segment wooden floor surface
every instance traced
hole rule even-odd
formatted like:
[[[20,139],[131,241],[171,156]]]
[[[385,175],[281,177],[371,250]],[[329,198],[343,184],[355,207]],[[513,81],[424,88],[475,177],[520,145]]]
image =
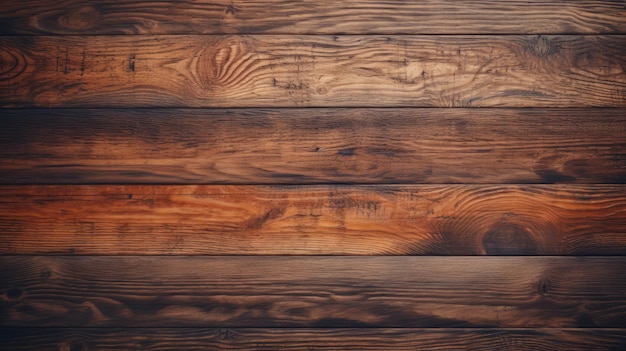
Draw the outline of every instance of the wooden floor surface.
[[[116,186],[79,186],[56,185],[52,186],[0,186],[3,197],[0,201],[0,253],[5,254],[188,255],[453,255],[626,255],[626,194],[622,185],[457,185],[279,186],[190,186],[138,185]]]
[[[0,107],[288,107],[296,106],[317,107],[351,106],[357,107],[626,107],[626,74],[623,68],[626,35],[594,36],[568,35],[463,36],[417,35],[392,36],[318,35],[191,35],[167,36],[66,36],[0,37],[0,46],[4,47],[7,84],[0,85]]]
[[[0,178],[3,184],[174,184],[390,184],[530,184],[562,183],[597,184],[621,184],[626,182],[626,114],[619,108],[585,109],[512,109],[356,108],[273,108],[265,109],[26,109],[3,110],[3,127],[0,131]]]
[[[227,0],[161,1],[143,0],[15,0],[0,5],[0,350],[110,351],[121,350],[618,350],[626,350],[626,1],[596,0],[347,1]]]

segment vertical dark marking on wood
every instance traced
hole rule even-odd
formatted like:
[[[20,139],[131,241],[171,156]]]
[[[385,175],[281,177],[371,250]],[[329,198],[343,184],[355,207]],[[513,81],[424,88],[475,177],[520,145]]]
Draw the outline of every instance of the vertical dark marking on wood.
[[[548,279],[543,279],[539,282],[538,287],[538,292],[541,296],[545,297],[549,296],[551,287],[551,281]]]
[[[234,330],[228,329],[218,329],[217,332],[218,338],[221,340],[232,340],[236,339],[237,335],[237,334]]]
[[[129,57],[129,62],[128,71],[131,72],[135,72],[135,60],[136,56],[135,54],[131,54]]]
[[[56,72],[59,72],[59,68],[60,54],[60,48],[57,44],[56,49]]]
[[[80,75],[83,76],[84,74],[85,69],[86,53],[86,49],[83,49],[81,65],[80,71]]]
[[[70,47],[66,46],[65,55],[65,61],[64,74],[69,74],[69,66],[70,62],[69,57],[69,48]]]

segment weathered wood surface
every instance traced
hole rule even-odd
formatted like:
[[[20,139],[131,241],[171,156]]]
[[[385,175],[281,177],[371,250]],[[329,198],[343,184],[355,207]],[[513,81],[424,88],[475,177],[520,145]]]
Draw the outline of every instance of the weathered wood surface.
[[[252,329],[146,328],[121,329],[101,328],[70,329],[62,328],[0,328],[0,346],[7,350],[72,351],[139,350],[170,351],[193,348],[212,351],[233,350],[291,350],[300,351],[323,350],[404,350],[408,351],[423,350],[484,350],[491,351],[512,349],[522,351],[591,351],[620,350],[626,342],[626,329],[581,328],[577,329],[482,329],[443,328],[431,329],[400,328],[396,329],[361,328],[322,329],[288,328]]]
[[[226,254],[283,255],[547,255],[626,255],[626,188],[622,186],[500,186],[439,185],[433,186],[378,186],[371,186],[14,186],[0,186],[0,254],[124,254],[221,255]]]
[[[549,327],[559,328],[580,327],[626,327],[626,258],[510,257],[260,257],[238,256],[206,257],[155,257],[143,256],[88,257],[0,256],[0,326],[103,327],[270,327]]]
[[[287,107],[291,106],[322,107],[352,106],[373,107],[579,107],[587,106],[626,107],[626,36],[359,36],[220,36],[136,36],[0,37],[0,107]]]
[[[232,34],[270,33],[279,34],[401,34],[409,33],[430,34],[517,34],[626,33],[626,12],[623,1],[594,0],[580,1],[547,1],[543,0],[513,1],[490,0],[464,1],[449,0],[405,1],[352,0],[334,1],[247,0],[155,1],[104,0],[92,1],[69,0],[23,0],[4,2],[0,12],[0,34]]]
[[[626,113],[621,109],[321,109],[209,109],[87,110],[65,109],[3,110],[0,119],[0,184],[67,184],[110,183],[227,184],[401,183],[626,183]]]

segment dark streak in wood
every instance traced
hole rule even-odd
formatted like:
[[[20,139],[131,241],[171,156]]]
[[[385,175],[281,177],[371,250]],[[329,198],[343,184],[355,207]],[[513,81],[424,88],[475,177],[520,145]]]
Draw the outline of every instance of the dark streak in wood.
[[[346,0],[339,2],[308,0],[294,2],[289,0],[249,0],[235,4],[231,0],[161,1],[97,0],[86,3],[82,1],[23,0],[6,2],[0,10],[0,35],[25,34],[245,34],[262,33],[285,34],[402,34],[411,33],[434,34],[519,34],[626,33],[626,11],[621,1],[600,0],[570,1],[527,0],[523,2],[488,0],[465,2],[450,0],[409,1],[391,0],[383,2],[372,0]]]
[[[131,72],[135,72],[135,58],[136,58],[135,54],[131,54],[129,57],[129,71]]]
[[[0,186],[3,199],[0,205],[0,254],[126,254],[213,255],[229,254],[268,255],[426,255],[626,255],[626,193],[623,186],[495,186],[444,185],[422,186],[170,186],[74,186]]]
[[[84,49],[83,51],[81,65],[80,71],[81,71],[80,75],[83,76],[84,76],[85,66],[86,52]]]
[[[70,47],[66,46],[65,55],[64,73],[65,75],[69,74],[69,48]]]
[[[0,257],[0,292],[13,285],[24,291],[20,299],[0,299],[0,326],[101,327],[165,327],[173,325],[180,327],[318,327],[322,328],[365,327],[607,327],[624,328],[626,324],[626,281],[621,279],[626,268],[626,258],[504,257],[256,257],[19,257]],[[43,281],[38,272],[46,268],[53,272],[49,279]]]
[[[0,185],[0,202],[0,350],[104,351],[113,349],[162,351],[194,349],[219,350],[626,350],[626,2],[606,0],[551,1],[249,0],[152,1],[148,0],[25,0],[3,2],[0,11]]]
[[[429,36],[417,35],[392,37],[390,43],[382,36],[343,36],[337,41],[327,36],[260,36],[162,36],[36,37],[27,44],[19,37],[0,37],[0,46],[29,62],[29,68],[16,76],[10,91],[0,89],[0,107],[9,107],[338,107],[626,107],[626,64],[622,49],[626,44],[626,36]],[[91,53],[85,62],[90,68],[89,79],[70,72],[71,48],[80,47]],[[66,47],[65,77],[58,77],[49,56],[56,46]],[[142,68],[129,78],[127,73],[136,68],[136,60],[128,57],[128,51],[141,58]],[[115,62],[128,61],[128,66],[122,68]],[[457,55],[458,46],[463,46],[463,55]],[[427,79],[420,79],[426,69],[429,73]],[[50,94],[51,88],[64,94]]]
[[[626,114],[620,109],[325,109],[226,109],[58,110],[0,110],[0,183],[32,184],[37,183],[195,183],[268,184],[279,183],[535,183],[626,183]]]
[[[133,328],[129,329],[115,328],[0,328],[0,344],[13,351],[31,350],[52,351],[83,348],[91,351],[126,350],[176,351],[189,348],[191,344],[198,349],[213,351],[232,349],[244,351],[279,350],[307,351],[314,350],[328,351],[343,350],[389,350],[404,351],[427,350],[451,350],[465,351],[476,350],[499,351],[512,349],[523,351],[592,351],[619,350],[626,342],[626,332],[622,329],[493,329],[432,328],[420,329],[411,328],[387,329],[370,328],[364,329],[345,328],[339,329],[289,329],[283,328],[257,329],[157,328]]]

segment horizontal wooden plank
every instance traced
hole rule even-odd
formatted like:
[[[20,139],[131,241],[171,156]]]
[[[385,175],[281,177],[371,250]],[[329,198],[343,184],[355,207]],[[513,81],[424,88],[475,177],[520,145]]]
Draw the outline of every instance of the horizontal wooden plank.
[[[116,183],[221,184],[423,183],[626,183],[626,115],[622,109],[320,109],[186,109],[96,110],[66,109],[2,110],[0,121],[0,184],[73,184]]]
[[[221,0],[169,1],[107,0],[89,1],[71,0],[61,1],[24,0],[6,2],[0,10],[0,34],[219,34],[223,33],[326,34],[394,34],[449,34],[534,33],[538,34],[585,33],[626,33],[626,12],[623,1],[594,0],[578,1],[552,0],[505,1],[497,0],[464,1],[444,0],[412,1],[390,0],[386,1],[370,0],[319,1],[313,0],[296,1],[282,0],[249,0],[243,1]]]
[[[255,327],[607,327],[626,328],[626,258],[622,257],[368,257],[288,257],[278,256],[168,257],[160,256],[100,257],[0,256],[0,326],[103,327]]]
[[[471,107],[626,107],[626,36],[348,36],[220,36],[203,36],[138,36],[0,37],[0,107],[289,107],[296,106],[319,107]]]
[[[626,255],[626,188],[622,186],[497,186],[440,185],[432,186],[162,186],[0,186],[0,254],[160,254],[183,255],[209,254],[286,255],[381,255]]]
[[[12,351],[27,350],[53,351],[64,350],[79,351],[132,350],[170,351],[194,348],[205,350],[295,350],[299,351],[322,350],[476,350],[505,350],[512,347],[516,350],[549,351],[590,351],[619,350],[626,342],[626,330],[622,329],[467,329],[456,328],[418,329],[411,328],[389,329],[368,328],[354,329],[289,329],[285,328],[255,329],[142,328],[122,329],[94,328],[76,329],[54,328],[0,328],[0,346]]]

